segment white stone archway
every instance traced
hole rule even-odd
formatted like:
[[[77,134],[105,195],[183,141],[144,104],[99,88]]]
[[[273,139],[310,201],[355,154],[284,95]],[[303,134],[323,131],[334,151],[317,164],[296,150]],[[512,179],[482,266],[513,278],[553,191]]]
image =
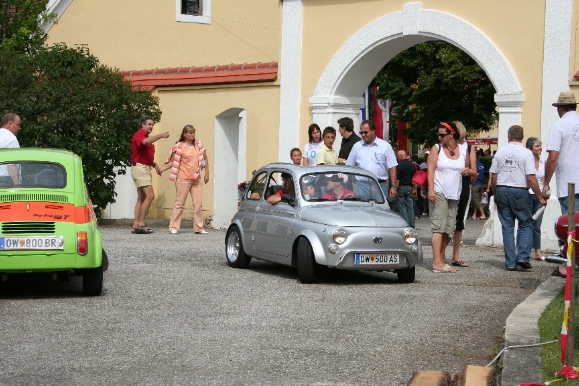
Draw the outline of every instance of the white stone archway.
[[[244,181],[246,177],[247,122],[246,113],[242,108],[231,108],[215,116],[215,155],[213,164],[214,176],[214,213],[211,225],[216,229],[227,228],[238,208],[237,204],[238,200],[237,187],[239,182]]]
[[[522,105],[524,101],[524,95],[516,74],[508,61],[491,39],[473,25],[451,14],[436,10],[422,9],[422,2],[405,3],[402,11],[389,14],[379,18],[366,25],[349,38],[334,55],[324,70],[317,84],[314,94],[309,100],[313,121],[322,127],[334,124],[341,116],[350,116],[358,125],[359,109],[363,105],[362,94],[372,79],[387,62],[399,53],[417,44],[434,39],[446,41],[460,48],[472,57],[488,75],[496,90],[495,99],[499,115],[499,147],[508,144],[507,131],[510,126],[521,123]],[[493,222],[498,225],[498,220],[494,214],[483,243],[489,245],[502,245],[501,226],[492,226]]]
[[[359,30],[344,43],[329,62],[319,80],[313,96],[309,100],[314,122],[322,126],[334,124],[337,117],[347,115],[358,121],[358,111],[363,102],[361,96],[372,79],[387,62],[399,53],[416,44],[435,39],[446,41],[460,48],[472,57],[488,75],[496,90],[495,101],[498,107],[499,119],[499,146],[507,143],[507,128],[514,124],[520,124],[524,95],[516,74],[506,58],[488,36],[471,24],[451,14],[436,10],[422,9],[422,2],[405,3],[402,11],[388,14],[373,21]]]

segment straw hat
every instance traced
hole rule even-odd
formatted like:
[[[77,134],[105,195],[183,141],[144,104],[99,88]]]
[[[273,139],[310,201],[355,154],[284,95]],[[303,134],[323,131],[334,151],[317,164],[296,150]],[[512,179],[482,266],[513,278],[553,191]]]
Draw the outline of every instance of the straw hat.
[[[576,101],[574,93],[572,91],[568,91],[566,92],[561,92],[560,94],[557,102],[552,104],[553,106],[570,105],[578,104]]]

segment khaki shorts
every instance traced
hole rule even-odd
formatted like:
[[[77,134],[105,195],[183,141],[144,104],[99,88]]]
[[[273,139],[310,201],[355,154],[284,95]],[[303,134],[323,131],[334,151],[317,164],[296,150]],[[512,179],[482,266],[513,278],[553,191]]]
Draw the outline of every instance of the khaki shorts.
[[[137,163],[136,166],[131,166],[131,175],[135,184],[136,188],[147,186],[152,186],[152,166]]]
[[[452,236],[456,227],[456,220],[458,204],[459,200],[448,200],[443,193],[436,192],[436,203],[429,202],[431,226],[432,233],[445,233]]]

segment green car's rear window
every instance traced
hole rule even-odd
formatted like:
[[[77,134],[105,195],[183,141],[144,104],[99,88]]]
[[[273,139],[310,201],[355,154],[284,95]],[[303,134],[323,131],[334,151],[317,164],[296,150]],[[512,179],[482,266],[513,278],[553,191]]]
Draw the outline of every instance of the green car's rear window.
[[[66,170],[61,164],[48,162],[26,161],[21,162],[15,161],[6,162],[0,163],[0,188],[13,186],[12,178],[9,175],[8,166],[13,165],[17,167],[20,176],[21,184],[19,187],[30,188],[64,188],[66,185]]]

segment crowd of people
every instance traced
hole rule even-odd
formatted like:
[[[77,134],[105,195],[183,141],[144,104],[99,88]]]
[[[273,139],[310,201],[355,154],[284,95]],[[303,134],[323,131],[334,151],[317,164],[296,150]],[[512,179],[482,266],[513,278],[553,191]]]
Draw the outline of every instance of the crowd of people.
[[[410,156],[402,149],[395,153],[390,143],[377,137],[375,124],[367,119],[360,124],[359,136],[355,133],[353,119],[345,117],[338,120],[338,129],[342,138],[339,152],[335,148],[336,130],[330,126],[322,130],[315,122],[308,127],[309,141],[302,152],[299,148],[291,149],[290,156],[292,163],[306,167],[342,164],[364,168],[375,175],[385,196],[411,227],[415,227],[415,220],[427,212],[430,217],[432,236],[433,262],[432,271],[436,273],[455,273],[457,267],[469,267],[459,257],[461,240],[472,196],[473,208],[471,219],[486,219],[485,206],[490,195],[494,195],[498,217],[501,224],[504,249],[505,268],[510,271],[533,268],[529,259],[544,260],[541,250],[541,207],[546,206],[550,193],[550,184],[554,174],[557,181],[557,196],[562,214],[568,213],[567,183],[575,183],[575,208],[579,208],[579,169],[575,165],[575,157],[579,152],[579,117],[575,95],[570,91],[561,93],[555,105],[560,118],[551,128],[546,150],[549,154],[546,160],[541,158],[542,144],[537,137],[529,137],[523,147],[524,129],[517,124],[508,129],[508,144],[494,153],[488,179],[485,183],[485,168],[478,157],[491,155],[489,150],[471,149],[466,140],[467,132],[461,122],[442,121],[436,129],[439,142],[424,153],[424,162],[419,165],[416,155]],[[170,180],[175,182],[176,195],[169,228],[171,234],[179,232],[185,202],[189,194],[192,196],[194,211],[193,227],[196,234],[205,234],[202,216],[202,185],[209,182],[209,164],[206,150],[192,125],[186,125],[164,164],[160,166],[154,162],[155,142],[170,137],[168,132],[151,135],[155,122],[152,117],[142,117],[140,128],[134,133],[131,143],[131,175],[138,191],[132,233],[149,234],[154,231],[146,226],[146,217],[154,197],[152,182],[152,169],[159,175],[170,169]],[[20,116],[9,112],[0,119],[0,148],[19,148],[16,135],[20,129]],[[0,183],[11,186],[20,184],[18,171],[11,166],[0,167]],[[337,199],[350,193],[337,177],[328,181],[328,197]],[[271,200],[272,205],[279,202],[282,194],[294,190],[292,181],[284,181],[284,189]],[[453,246],[451,265],[447,263],[445,252],[451,239]],[[426,182],[418,183],[413,177],[420,172],[426,174]],[[560,276],[566,275],[563,268],[555,272]],[[519,223],[515,240],[515,219]]]
[[[514,125],[508,129],[508,144],[494,153],[487,182],[485,167],[478,157],[491,156],[491,151],[473,148],[466,142],[467,130],[461,122],[442,121],[437,128],[438,142],[424,153],[424,162],[419,165],[417,155],[410,156],[402,149],[395,154],[391,144],[376,136],[376,127],[372,121],[363,121],[360,125],[360,138],[353,131],[353,121],[349,118],[341,118],[337,123],[343,141],[338,153],[334,147],[336,129],[327,126],[322,133],[318,125],[312,123],[308,132],[310,141],[303,150],[306,155],[302,160],[300,148],[291,150],[292,163],[306,166],[342,164],[361,167],[374,173],[392,208],[398,211],[410,227],[415,227],[415,220],[427,213],[430,217],[432,236],[433,262],[432,271],[436,273],[456,273],[456,267],[469,267],[459,256],[462,234],[472,205],[472,220],[488,218],[485,210],[491,195],[495,196],[496,210],[502,229],[506,270],[516,271],[518,266],[524,270],[532,268],[530,258],[544,260],[541,249],[541,234],[542,212],[538,210],[546,204],[549,197],[549,182],[557,169],[558,195],[562,213],[567,214],[567,182],[576,181],[576,208],[579,208],[579,171],[572,160],[573,154],[579,152],[579,134],[572,129],[579,127],[579,116],[576,111],[577,102],[572,92],[563,92],[555,104],[561,120],[553,124],[549,139],[547,160],[541,159],[542,143],[537,137],[529,137],[523,147],[524,132],[522,126]],[[426,183],[419,183],[413,178],[419,171],[426,172]],[[447,246],[452,241],[452,257],[449,265],[445,256]],[[515,241],[515,219],[518,223],[517,236]],[[562,268],[558,276],[565,276]]]

